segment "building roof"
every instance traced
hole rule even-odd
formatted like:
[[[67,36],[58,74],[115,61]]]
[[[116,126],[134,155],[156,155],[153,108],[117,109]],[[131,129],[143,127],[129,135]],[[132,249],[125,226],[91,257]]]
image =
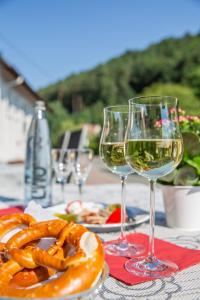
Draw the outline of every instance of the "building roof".
[[[0,77],[6,82],[4,83],[8,82],[8,84],[13,81],[20,77],[22,77],[18,72],[1,57],[0,58]],[[33,103],[38,100],[41,100],[41,98],[30,86],[23,77],[23,82],[11,88],[16,89],[18,93],[22,94],[28,101]]]

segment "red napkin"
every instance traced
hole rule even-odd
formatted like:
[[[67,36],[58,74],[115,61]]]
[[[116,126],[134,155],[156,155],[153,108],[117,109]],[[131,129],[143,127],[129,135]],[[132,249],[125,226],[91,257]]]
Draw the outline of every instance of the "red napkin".
[[[0,216],[4,215],[8,215],[14,213],[22,213],[23,211],[23,207],[21,206],[14,206],[16,207],[3,208],[5,209],[0,209]]]
[[[194,250],[185,248],[159,239],[155,239],[155,255],[160,259],[169,260],[177,264],[179,268],[179,271],[194,265],[200,262],[200,250]],[[129,272],[125,270],[124,265],[128,259],[124,257],[120,257],[108,255],[106,255],[106,260],[109,266],[110,270],[110,275],[115,278],[129,285],[137,284],[148,281],[153,280],[153,278],[147,278],[136,276]],[[135,233],[127,236],[129,242],[139,244],[143,244],[148,250],[148,236],[144,234],[139,233]],[[142,255],[147,255],[147,251],[146,252]]]

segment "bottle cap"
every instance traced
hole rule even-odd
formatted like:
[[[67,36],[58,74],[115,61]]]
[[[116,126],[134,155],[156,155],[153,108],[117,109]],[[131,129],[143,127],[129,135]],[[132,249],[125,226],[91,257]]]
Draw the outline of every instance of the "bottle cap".
[[[46,109],[45,104],[45,102],[41,100],[40,101],[36,101],[35,104],[35,108],[37,109],[41,109],[45,110]]]

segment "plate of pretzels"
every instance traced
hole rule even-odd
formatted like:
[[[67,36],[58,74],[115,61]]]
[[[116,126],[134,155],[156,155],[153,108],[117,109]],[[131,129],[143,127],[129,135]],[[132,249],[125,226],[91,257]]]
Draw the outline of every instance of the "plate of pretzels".
[[[55,218],[49,218],[46,220],[37,220],[32,213],[15,213],[0,217],[0,299],[53,299],[94,299],[94,295],[101,286],[108,273],[108,266],[105,264],[103,246],[101,241],[97,234],[88,230],[84,225]],[[40,216],[44,213],[40,212]]]

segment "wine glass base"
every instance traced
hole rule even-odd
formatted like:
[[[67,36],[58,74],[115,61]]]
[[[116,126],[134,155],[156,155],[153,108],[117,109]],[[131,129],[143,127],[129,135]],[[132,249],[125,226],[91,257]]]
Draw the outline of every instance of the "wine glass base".
[[[134,274],[135,275],[143,277],[147,277],[162,278],[174,275],[178,270],[178,266],[174,263],[169,261],[161,260],[160,260],[155,257],[152,258],[148,257],[139,257],[141,258],[136,258],[128,260],[125,264],[125,269],[129,272]]]
[[[106,254],[117,256],[132,257],[136,255],[140,255],[140,254],[144,253],[145,249],[143,245],[137,244],[132,244],[127,242],[123,242],[121,240],[120,242],[112,243],[108,243],[104,245],[104,249]]]

